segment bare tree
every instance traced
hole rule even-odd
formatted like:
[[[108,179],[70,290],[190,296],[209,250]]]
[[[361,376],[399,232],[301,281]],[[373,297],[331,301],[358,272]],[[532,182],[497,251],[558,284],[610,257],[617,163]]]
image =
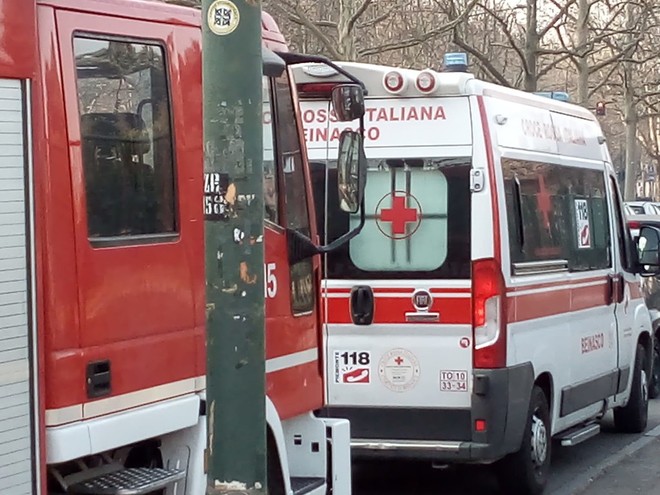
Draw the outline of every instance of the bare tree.
[[[473,56],[481,67],[495,80],[501,84],[523,87],[526,91],[537,91],[540,79],[553,70],[562,59],[556,56],[565,52],[561,47],[553,47],[552,42],[546,40],[565,24],[568,9],[577,0],[565,0],[563,4],[556,2],[540,2],[536,0],[525,0],[524,5],[512,7],[506,2],[495,0],[481,0],[475,9],[493,20],[497,29],[493,31],[481,29],[475,36],[467,36],[463,25],[454,30],[454,42]],[[509,59],[506,64],[496,65],[488,50],[479,49],[479,45],[483,46],[481,40],[485,36],[494,37],[489,45],[501,48],[517,57],[512,66]],[[507,74],[513,69],[518,70],[517,75]],[[543,10],[539,11],[539,4],[544,6]]]
[[[458,5],[459,0],[410,0],[406,2],[395,0],[331,0],[323,3],[310,0],[265,0],[264,8],[271,11],[281,23],[303,28],[308,36],[312,36],[316,43],[306,45],[307,51],[323,53],[336,60],[373,60],[384,54],[407,51],[429,43],[449,33],[467,18],[477,0],[469,0]],[[294,46],[300,43],[297,36],[288,37]]]

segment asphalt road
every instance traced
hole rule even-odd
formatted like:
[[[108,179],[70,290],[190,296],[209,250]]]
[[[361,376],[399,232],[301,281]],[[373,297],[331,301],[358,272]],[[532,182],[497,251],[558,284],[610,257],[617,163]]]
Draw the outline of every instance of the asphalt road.
[[[491,470],[484,466],[461,466],[444,469],[434,469],[426,464],[391,462],[381,462],[368,464],[358,464],[353,469],[353,495],[501,495]],[[610,415],[606,416],[600,434],[593,438],[574,447],[553,446],[552,475],[545,495],[573,495],[579,493],[607,467],[623,461],[622,452],[633,452],[640,448],[649,435],[660,435],[660,428],[656,429],[660,423],[660,399],[650,401],[648,428],[644,435],[615,433]]]

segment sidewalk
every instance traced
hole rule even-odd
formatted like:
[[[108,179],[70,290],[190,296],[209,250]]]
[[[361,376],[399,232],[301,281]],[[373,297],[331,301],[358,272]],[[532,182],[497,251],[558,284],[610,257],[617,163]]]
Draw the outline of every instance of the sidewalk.
[[[645,446],[631,455],[627,456],[615,465],[607,468],[584,490],[577,492],[581,495],[630,495],[634,494],[653,495],[660,495],[660,438],[655,437]]]

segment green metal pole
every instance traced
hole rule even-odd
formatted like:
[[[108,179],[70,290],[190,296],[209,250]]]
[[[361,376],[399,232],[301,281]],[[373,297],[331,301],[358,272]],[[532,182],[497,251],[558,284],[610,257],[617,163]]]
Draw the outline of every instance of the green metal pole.
[[[205,213],[207,294],[207,494],[266,494],[265,352],[263,221],[263,186],[261,4],[259,0],[202,0],[203,52]]]

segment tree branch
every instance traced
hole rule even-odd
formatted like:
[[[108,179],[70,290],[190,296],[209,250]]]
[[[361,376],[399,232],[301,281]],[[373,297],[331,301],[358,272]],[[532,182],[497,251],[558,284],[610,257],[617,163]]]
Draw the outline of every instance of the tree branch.
[[[293,9],[293,13],[287,10],[285,1],[279,0],[272,3],[270,7],[286,16],[290,21],[306,28],[317,37],[329,54],[330,58],[337,60],[341,58],[341,55],[336,48],[336,43],[326,36],[317,25],[302,12],[298,4],[293,5],[289,4],[288,7]]]
[[[364,0],[360,6],[354,14],[350,17],[347,27],[347,33],[351,33],[357,21],[365,12],[372,2],[374,0]]]

